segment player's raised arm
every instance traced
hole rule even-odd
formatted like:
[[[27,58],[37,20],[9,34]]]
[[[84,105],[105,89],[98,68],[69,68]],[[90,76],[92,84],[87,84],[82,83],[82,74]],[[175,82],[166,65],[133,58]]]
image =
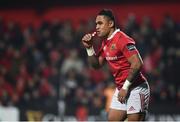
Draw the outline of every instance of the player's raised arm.
[[[96,33],[95,32],[91,34],[86,34],[82,39],[82,43],[86,49],[88,56],[88,61],[91,66],[96,69],[100,68],[103,64],[104,62],[104,58],[101,56],[95,56],[95,50],[94,52],[92,37],[95,36]]]

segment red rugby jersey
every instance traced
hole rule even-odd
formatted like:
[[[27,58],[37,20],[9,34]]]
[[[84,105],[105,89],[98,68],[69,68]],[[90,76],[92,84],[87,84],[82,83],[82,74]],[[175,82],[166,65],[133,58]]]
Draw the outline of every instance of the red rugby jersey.
[[[128,62],[127,58],[135,54],[139,53],[135,46],[135,44],[134,40],[118,29],[116,29],[112,35],[106,40],[103,40],[101,47],[98,51],[97,56],[101,56],[100,55],[104,57],[108,63],[109,66],[112,74],[113,74],[115,81],[115,83],[118,89],[121,89],[128,75],[130,67],[130,63]],[[135,78],[131,87],[134,87],[140,84],[146,80],[144,76],[143,76],[141,72],[139,72],[136,78]]]

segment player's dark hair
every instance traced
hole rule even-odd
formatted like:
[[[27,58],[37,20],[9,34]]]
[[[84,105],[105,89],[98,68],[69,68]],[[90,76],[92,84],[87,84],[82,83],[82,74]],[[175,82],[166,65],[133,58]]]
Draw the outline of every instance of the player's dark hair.
[[[113,14],[112,10],[108,9],[105,9],[101,10],[98,14],[98,15],[102,15],[107,17],[114,22],[114,26],[113,26],[114,28],[116,24],[114,15]]]

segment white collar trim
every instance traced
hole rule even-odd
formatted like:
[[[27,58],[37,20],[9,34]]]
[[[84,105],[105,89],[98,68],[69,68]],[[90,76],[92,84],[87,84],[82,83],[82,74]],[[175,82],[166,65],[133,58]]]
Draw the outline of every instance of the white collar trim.
[[[106,39],[108,40],[112,39],[117,32],[120,32],[120,29],[116,29],[111,35],[111,36]]]

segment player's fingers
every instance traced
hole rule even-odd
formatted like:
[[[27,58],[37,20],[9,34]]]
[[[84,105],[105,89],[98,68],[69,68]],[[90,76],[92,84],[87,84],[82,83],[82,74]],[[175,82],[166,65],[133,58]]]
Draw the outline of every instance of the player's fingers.
[[[125,97],[122,97],[122,101],[121,99],[122,103],[125,103]]]
[[[118,94],[118,98],[117,96],[118,100],[119,101],[121,102],[121,96],[119,92]]]
[[[90,41],[92,37],[91,34],[86,34],[83,38],[84,41]]]
[[[86,34],[82,39],[82,41],[85,41],[87,39]]]
[[[89,42],[91,40],[91,36],[87,35],[89,36],[87,36],[85,41]]]
[[[120,96],[119,100],[122,104],[123,102],[123,98],[121,97]]]
[[[123,97],[119,95],[118,96],[119,103],[120,101],[122,104],[122,99]]]
[[[121,103],[125,103],[126,98],[120,95],[118,95],[118,99]]]

